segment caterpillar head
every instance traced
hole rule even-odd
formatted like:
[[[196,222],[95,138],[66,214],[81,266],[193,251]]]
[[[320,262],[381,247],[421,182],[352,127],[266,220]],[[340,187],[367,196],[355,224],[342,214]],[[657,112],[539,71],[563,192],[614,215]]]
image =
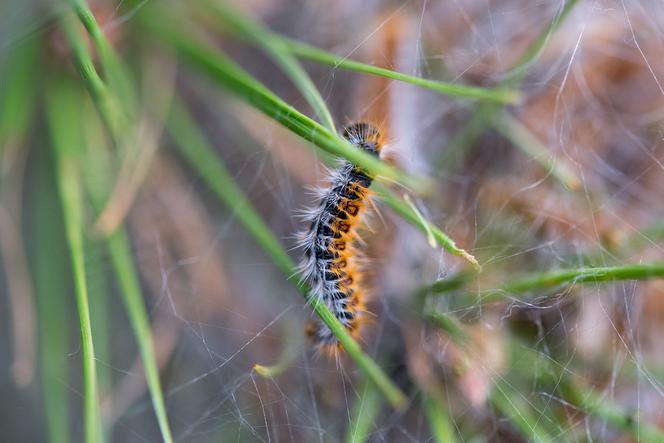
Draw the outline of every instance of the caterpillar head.
[[[343,136],[352,144],[374,155],[378,156],[382,147],[382,136],[376,127],[369,123],[363,122],[357,122],[346,126],[343,131]]]

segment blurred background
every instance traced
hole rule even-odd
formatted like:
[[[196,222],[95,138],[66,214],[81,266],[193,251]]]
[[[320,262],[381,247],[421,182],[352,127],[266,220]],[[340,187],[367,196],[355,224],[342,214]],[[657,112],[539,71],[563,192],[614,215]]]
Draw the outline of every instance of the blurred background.
[[[0,8],[0,440],[8,442],[72,441],[303,442],[389,442],[664,441],[664,289],[662,265],[664,217],[664,4],[646,0],[513,0],[307,1],[4,0]],[[352,358],[319,356],[305,338],[305,323],[315,316],[299,292],[287,259],[298,262],[297,233],[307,227],[296,214],[316,203],[310,188],[326,184],[325,154],[291,128],[280,109],[265,111],[270,94],[327,127],[365,119],[377,124],[388,142],[383,158],[411,175],[433,183],[425,193],[382,181],[481,263],[481,273],[440,246],[378,199],[365,236],[371,291],[370,318],[358,343],[407,398],[396,410],[364,376]],[[452,86],[442,91],[347,69],[348,59]],[[299,74],[307,73],[322,99],[322,109],[303,90]],[[274,236],[278,253],[256,237],[261,220]],[[583,278],[588,267],[619,269],[605,278]],[[284,36],[323,50],[329,59],[309,54]],[[94,344],[94,375],[86,358]],[[567,278],[550,279],[559,270],[571,270]]]

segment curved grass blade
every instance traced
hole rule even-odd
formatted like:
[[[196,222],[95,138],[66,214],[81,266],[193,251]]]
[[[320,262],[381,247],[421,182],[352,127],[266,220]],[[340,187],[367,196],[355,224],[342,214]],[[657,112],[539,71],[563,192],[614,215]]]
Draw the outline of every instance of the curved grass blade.
[[[121,135],[126,129],[127,125],[119,103],[97,71],[75,17],[70,13],[65,12],[61,15],[60,23],[72,51],[74,63],[106,126],[114,142],[119,145],[121,139]]]
[[[414,85],[437,92],[444,95],[476,100],[484,100],[502,103],[513,103],[518,101],[520,97],[519,92],[502,88],[487,88],[468,86],[426,79],[409,75],[342,57],[272,31],[260,24],[243,17],[238,13],[216,3],[207,2],[210,7],[217,12],[217,16],[225,27],[238,36],[253,42],[266,50],[285,71],[290,74],[294,83],[305,85],[305,90],[300,89],[325,124],[326,120],[318,111],[318,103],[323,105],[322,114],[328,114],[323,102],[319,100],[320,96],[317,91],[309,91],[309,85],[313,86],[305,73],[293,58],[286,56],[290,54],[322,64],[350,71],[375,75]],[[300,74],[294,71],[300,71],[308,78],[304,82],[296,81]],[[282,65],[287,57],[289,61],[285,63],[289,65],[297,64],[297,68]],[[333,130],[334,126],[325,125]]]
[[[304,283],[298,282],[296,265],[278,241],[233,179],[231,174],[219,158],[215,155],[214,151],[191,117],[185,110],[184,106],[176,102],[173,106],[167,128],[181,154],[200,175],[221,201],[238,219],[260,246],[264,249],[287,278],[294,280],[297,287],[316,313],[330,329],[346,351],[366,376],[385,396],[393,407],[400,408],[405,404],[406,398],[381,369],[362,349],[324,304],[315,299],[309,297],[309,289]]]
[[[247,19],[217,2],[211,3],[207,2],[214,15],[219,18],[223,25],[241,38],[248,40],[261,48],[284,72],[303,95],[318,117],[321,123],[333,133],[336,133],[334,122],[325,102],[309,76],[299,63],[284,46],[279,39],[275,39],[273,33],[260,24]]]
[[[85,0],[68,0],[70,6],[88,33],[98,56],[104,73],[106,82],[110,85],[112,90],[122,99],[123,109],[126,113],[133,105],[135,95],[130,81],[128,72],[112,46],[107,39],[103,31]]]
[[[167,443],[173,442],[158,370],[150,325],[147,312],[143,302],[139,281],[134,264],[125,230],[122,227],[106,238],[115,273],[118,280],[126,309],[137,341],[154,410],[163,440]]]
[[[323,64],[351,71],[375,75],[411,84],[446,95],[463,98],[508,104],[518,102],[521,95],[516,91],[505,88],[485,88],[460,85],[416,77],[387,69],[355,61],[347,58],[338,56],[302,42],[284,37],[272,33],[273,38],[277,39],[285,48],[297,56]]]
[[[141,356],[144,371],[158,425],[164,442],[173,443],[173,438],[168,419],[154,347],[154,343],[148,314],[144,303],[138,275],[131,252],[129,241],[125,229],[121,225],[104,239],[109,252],[114,272],[119,285],[120,291]],[[94,152],[87,152],[89,164],[87,170],[92,172],[86,176],[86,188],[96,212],[102,212],[112,185],[108,169],[104,166],[100,168],[99,165],[106,165],[108,162],[102,150],[98,149]],[[102,136],[97,119],[89,119],[86,128],[90,133],[90,140],[101,140]],[[92,143],[88,146],[97,146]]]
[[[79,319],[83,368],[84,398],[84,427],[85,441],[91,443],[101,440],[98,401],[96,363],[91,327],[88,291],[85,272],[84,242],[83,235],[83,211],[80,174],[78,166],[78,158],[82,151],[82,140],[77,131],[79,119],[78,109],[72,88],[65,80],[56,87],[50,87],[47,103],[47,115],[56,161],[57,175],[56,179],[63,212],[66,237],[71,256],[71,264],[74,277],[76,301]]]

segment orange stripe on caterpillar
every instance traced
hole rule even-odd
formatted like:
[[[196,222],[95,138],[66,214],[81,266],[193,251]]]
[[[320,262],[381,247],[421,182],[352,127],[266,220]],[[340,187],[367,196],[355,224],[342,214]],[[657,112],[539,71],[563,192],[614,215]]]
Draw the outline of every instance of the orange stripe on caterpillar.
[[[367,290],[361,270],[363,252],[357,232],[358,227],[362,225],[368,201],[371,195],[369,189],[374,177],[344,159],[337,170],[331,171],[328,187],[320,191],[318,205],[306,213],[310,225],[309,229],[302,237],[299,244],[305,251],[300,266],[303,279],[311,285],[312,295],[322,301],[353,336],[357,336],[366,317],[365,304]],[[343,130],[343,135],[350,143],[377,157],[382,149],[381,133],[369,123],[360,122],[349,125]],[[318,320],[309,325],[307,330],[308,334],[321,350],[334,355],[338,349],[337,339],[326,326]]]

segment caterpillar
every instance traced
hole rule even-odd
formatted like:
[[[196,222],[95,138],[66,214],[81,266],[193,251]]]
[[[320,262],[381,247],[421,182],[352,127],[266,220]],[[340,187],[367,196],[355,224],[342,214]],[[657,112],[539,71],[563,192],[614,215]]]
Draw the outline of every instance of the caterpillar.
[[[305,217],[310,223],[309,228],[301,238],[300,245],[304,251],[300,269],[303,280],[311,285],[311,296],[325,303],[332,313],[353,336],[357,336],[366,314],[365,307],[367,291],[362,270],[363,251],[361,241],[358,235],[358,228],[362,225],[370,195],[369,189],[374,177],[348,161],[343,160],[337,170],[330,171],[329,186],[318,191],[318,205],[307,212]],[[382,148],[381,133],[370,123],[358,122],[345,127],[343,131],[343,137],[356,147],[378,157]],[[321,320],[311,321],[307,329],[307,334],[320,349],[333,353],[340,348],[337,339]]]

